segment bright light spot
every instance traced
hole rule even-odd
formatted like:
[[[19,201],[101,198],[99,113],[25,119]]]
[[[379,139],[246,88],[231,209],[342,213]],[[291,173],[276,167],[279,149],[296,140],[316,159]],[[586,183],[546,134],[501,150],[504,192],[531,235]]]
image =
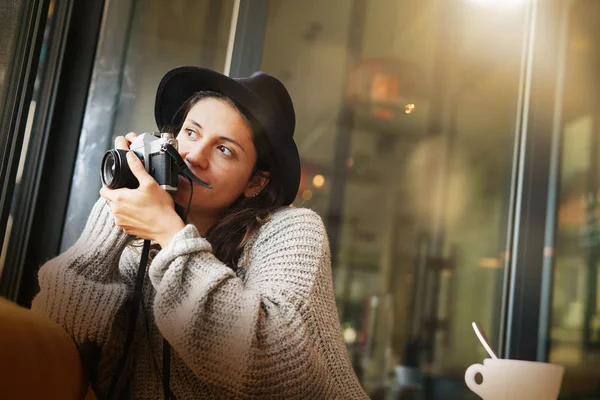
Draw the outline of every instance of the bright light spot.
[[[413,104],[407,104],[405,107],[405,113],[408,114],[412,113],[414,111],[415,107],[415,105]]]
[[[346,327],[343,331],[343,335],[345,343],[350,344],[354,343],[355,342],[357,337],[357,333],[355,329],[351,327]]]
[[[500,268],[503,266],[499,258],[484,257],[486,258],[481,258],[479,261],[479,266],[484,268],[488,268],[495,269]]]
[[[313,181],[312,182],[314,187],[318,189],[322,188],[325,182],[325,177],[323,176],[324,175],[318,174],[313,177]]]
[[[530,0],[468,0],[469,2],[480,5],[487,6],[495,6],[499,5],[504,6],[513,6],[523,4]]]
[[[304,190],[302,194],[303,199],[308,201],[309,200],[311,199],[313,194],[312,191],[308,190]]]

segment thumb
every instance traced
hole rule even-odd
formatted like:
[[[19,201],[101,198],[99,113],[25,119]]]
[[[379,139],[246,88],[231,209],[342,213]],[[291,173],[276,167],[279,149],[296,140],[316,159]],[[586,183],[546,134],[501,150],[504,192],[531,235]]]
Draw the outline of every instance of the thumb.
[[[126,155],[129,167],[131,171],[138,180],[140,185],[149,183],[153,181],[153,178],[149,175],[141,161],[133,151],[128,151]]]

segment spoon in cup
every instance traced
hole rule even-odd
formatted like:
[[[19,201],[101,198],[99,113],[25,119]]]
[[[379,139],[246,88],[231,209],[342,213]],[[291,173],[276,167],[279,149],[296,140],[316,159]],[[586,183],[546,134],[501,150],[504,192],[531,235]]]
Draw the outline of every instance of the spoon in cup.
[[[487,339],[483,331],[480,327],[476,322],[472,322],[472,325],[473,329],[479,340],[489,355],[492,359],[496,359],[498,358],[495,353],[491,347],[488,343]]]

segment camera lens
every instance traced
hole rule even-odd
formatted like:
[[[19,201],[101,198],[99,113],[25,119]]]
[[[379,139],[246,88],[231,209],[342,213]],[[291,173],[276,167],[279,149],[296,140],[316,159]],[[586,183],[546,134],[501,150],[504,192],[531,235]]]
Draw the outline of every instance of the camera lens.
[[[137,180],[129,168],[126,158],[127,151],[120,149],[114,149],[106,152],[103,158],[101,168],[101,179],[103,184],[109,188],[114,189],[126,187],[127,188],[137,188],[139,184]]]
[[[112,182],[113,180],[114,175],[115,171],[115,160],[113,156],[110,156],[106,158],[106,162],[103,168],[103,170],[104,176],[106,181]]]

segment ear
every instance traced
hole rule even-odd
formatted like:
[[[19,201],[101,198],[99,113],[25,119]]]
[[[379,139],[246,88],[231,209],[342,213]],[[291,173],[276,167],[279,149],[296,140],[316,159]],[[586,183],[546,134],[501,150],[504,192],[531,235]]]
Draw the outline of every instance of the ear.
[[[253,175],[249,180],[247,185],[244,191],[244,195],[247,199],[255,196],[259,194],[264,188],[270,180],[270,172],[258,171],[253,174]]]

